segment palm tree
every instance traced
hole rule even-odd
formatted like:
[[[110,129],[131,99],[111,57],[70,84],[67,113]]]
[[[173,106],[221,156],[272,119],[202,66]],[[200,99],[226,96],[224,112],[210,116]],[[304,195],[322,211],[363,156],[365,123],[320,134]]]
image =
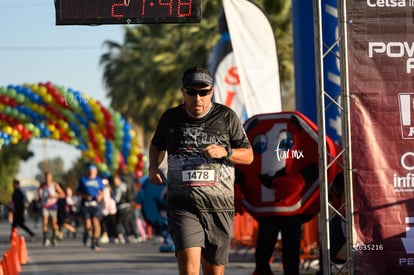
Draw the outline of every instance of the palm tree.
[[[111,41],[105,41],[108,52],[101,56],[100,64],[104,66],[104,82],[107,88],[107,94],[111,101],[111,106],[132,122],[142,128],[147,140],[154,130],[159,117],[164,110],[180,102],[181,98],[179,87],[181,73],[186,67],[194,65],[206,66],[209,53],[219,38],[218,25],[218,20],[222,7],[221,1],[217,0],[202,1],[203,18],[200,24],[174,24],[140,25],[132,27],[125,27],[125,38],[122,44]],[[282,85],[286,91],[291,91],[293,70],[292,59],[292,45],[290,17],[291,1],[277,0],[262,0],[257,2],[268,14],[278,40],[279,57]]]

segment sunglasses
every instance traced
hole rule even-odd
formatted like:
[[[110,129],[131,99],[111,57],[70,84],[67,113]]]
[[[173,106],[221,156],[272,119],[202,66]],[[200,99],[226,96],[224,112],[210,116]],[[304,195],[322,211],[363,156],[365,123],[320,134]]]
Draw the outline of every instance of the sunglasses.
[[[213,88],[206,90],[189,89],[184,89],[186,94],[188,94],[189,96],[193,96],[200,95],[198,96],[203,97],[207,95],[211,92]]]

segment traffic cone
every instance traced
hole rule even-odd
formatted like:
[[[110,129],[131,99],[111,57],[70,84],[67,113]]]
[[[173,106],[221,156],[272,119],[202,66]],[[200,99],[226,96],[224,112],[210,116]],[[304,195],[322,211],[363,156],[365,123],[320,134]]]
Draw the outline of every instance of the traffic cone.
[[[10,241],[11,242],[15,241],[17,244],[19,240],[17,228],[15,228],[17,227],[13,228]]]
[[[8,253],[7,251],[3,254],[2,261],[2,269],[4,274],[9,274],[8,261]]]
[[[3,263],[5,266],[4,273],[8,275],[18,275],[18,273],[15,268],[15,264],[14,264],[11,256],[10,249],[8,251],[4,253],[3,258]]]
[[[20,271],[21,273],[21,267],[19,258],[18,247],[17,243],[14,241],[12,241],[10,249],[11,255],[12,263],[16,272],[17,275]]]
[[[20,236],[20,239],[18,248],[20,264],[23,265],[28,263],[28,253],[26,244],[24,236]]]
[[[4,271],[5,268],[3,264],[3,260],[1,260],[0,263],[0,275],[4,275],[5,273],[5,269]]]

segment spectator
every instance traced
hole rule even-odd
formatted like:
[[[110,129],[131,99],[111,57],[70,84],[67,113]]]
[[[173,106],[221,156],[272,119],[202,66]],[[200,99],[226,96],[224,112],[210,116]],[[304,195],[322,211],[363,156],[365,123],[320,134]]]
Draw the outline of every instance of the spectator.
[[[137,241],[146,241],[147,239],[146,224],[142,211],[142,203],[137,202],[136,197],[134,199],[133,205],[137,226],[137,228],[140,236]],[[139,192],[143,187],[141,182],[140,180],[134,185],[136,186],[135,190],[135,196],[137,196]]]
[[[103,193],[103,199],[100,204],[102,209],[103,218],[101,223],[102,233],[100,241],[102,243],[107,243],[116,237],[116,217],[117,209],[115,200],[112,197],[112,190],[107,179],[104,179],[103,182],[105,187]]]
[[[116,203],[117,208],[116,221],[116,227],[118,239],[119,243],[126,243],[125,239],[128,238],[130,242],[134,242],[138,240],[139,236],[136,223],[136,220],[133,207],[132,206],[132,201],[134,200],[135,192],[129,192],[127,184],[120,179],[122,178],[118,175],[113,176],[113,193],[114,199]],[[132,200],[130,199],[132,194]]]

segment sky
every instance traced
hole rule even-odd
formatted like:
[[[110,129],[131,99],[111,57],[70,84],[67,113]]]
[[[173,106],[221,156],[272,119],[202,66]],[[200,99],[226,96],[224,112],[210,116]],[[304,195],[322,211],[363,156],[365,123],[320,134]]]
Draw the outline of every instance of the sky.
[[[55,9],[53,0],[2,0],[0,4],[0,86],[15,85],[30,83],[50,82],[68,88],[72,88],[100,101],[104,106],[108,107],[110,102],[106,95],[102,80],[103,69],[99,64],[100,56],[108,50],[102,45],[107,40],[123,43],[124,25],[76,26],[55,26]],[[53,158],[61,156],[65,164],[65,169],[69,169],[73,161],[80,155],[79,151],[72,146],[57,141],[33,139],[28,148],[35,152],[35,157],[26,162],[21,162],[19,177],[29,177],[38,173],[37,166],[38,162],[45,158]]]

